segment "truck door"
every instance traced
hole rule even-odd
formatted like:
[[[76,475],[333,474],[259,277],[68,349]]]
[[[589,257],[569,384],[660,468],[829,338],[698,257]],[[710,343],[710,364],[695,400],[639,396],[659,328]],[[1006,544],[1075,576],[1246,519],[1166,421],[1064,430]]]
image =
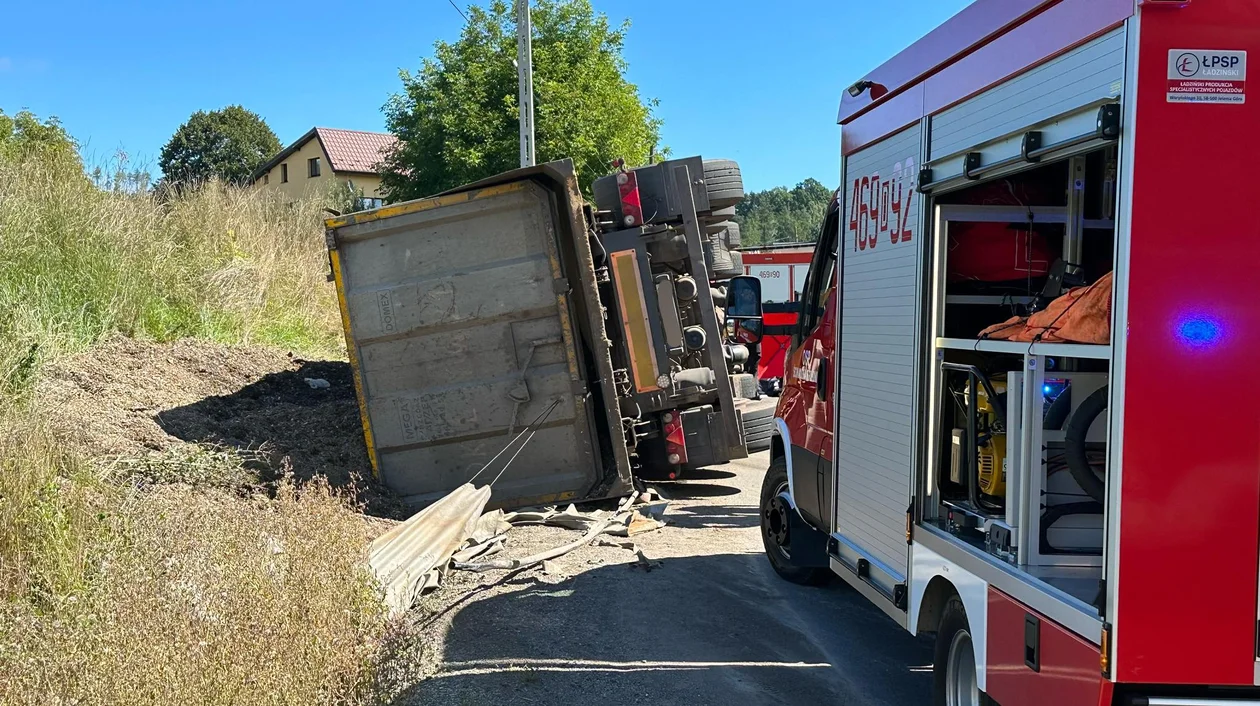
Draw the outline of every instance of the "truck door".
[[[793,340],[792,353],[785,371],[786,380],[780,412],[791,433],[791,478],[793,498],[803,517],[816,527],[827,530],[831,504],[832,440],[832,361],[834,353],[836,246],[839,223],[838,206],[833,202],[824,221],[804,288],[797,331]]]

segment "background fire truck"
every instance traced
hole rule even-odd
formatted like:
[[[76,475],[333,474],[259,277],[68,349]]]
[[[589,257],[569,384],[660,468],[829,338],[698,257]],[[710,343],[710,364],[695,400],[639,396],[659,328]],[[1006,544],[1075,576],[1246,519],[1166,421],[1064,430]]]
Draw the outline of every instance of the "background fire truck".
[[[763,391],[776,396],[782,388],[784,366],[790,347],[791,336],[797,325],[798,303],[814,248],[814,243],[785,243],[766,246],[742,248],[745,274],[759,278],[762,283],[764,325],[757,369],[757,376]]]
[[[1256,0],[980,0],[850,87],[841,102],[843,199],[828,211],[801,298],[801,320],[788,363],[762,501],[762,534],[771,563],[784,578],[808,584],[836,574],[912,633],[935,633],[935,702],[941,704],[1194,706],[1260,704],[1258,557],[1260,550],[1260,365],[1260,309],[1251,297],[1260,250],[1260,222],[1253,213],[1251,129],[1260,124],[1260,101],[1246,99],[1246,58],[1260,50],[1260,3]]]

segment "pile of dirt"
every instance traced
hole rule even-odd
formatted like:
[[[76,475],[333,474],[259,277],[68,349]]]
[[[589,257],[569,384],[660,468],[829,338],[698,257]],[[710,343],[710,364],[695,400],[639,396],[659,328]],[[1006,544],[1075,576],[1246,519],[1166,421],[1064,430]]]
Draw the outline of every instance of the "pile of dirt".
[[[363,480],[371,476],[349,364],[339,361],[309,361],[270,347],[228,346],[190,340],[162,344],[121,339],[102,344],[84,354],[46,368],[36,395],[52,407],[59,433],[82,451],[95,456],[132,456],[164,453],[188,443],[243,450],[262,460],[264,477],[290,472],[299,479],[325,478],[335,487],[356,487],[370,514],[398,515],[398,502],[386,491]]]

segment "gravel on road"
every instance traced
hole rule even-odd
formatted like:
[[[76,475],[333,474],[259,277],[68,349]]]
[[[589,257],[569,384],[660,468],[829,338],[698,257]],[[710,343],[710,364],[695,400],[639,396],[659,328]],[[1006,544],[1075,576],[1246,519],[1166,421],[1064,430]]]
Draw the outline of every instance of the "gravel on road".
[[[426,597],[419,608],[420,632],[416,637],[425,654],[421,676],[395,704],[541,704],[607,702],[618,704],[756,704],[799,703],[920,705],[929,702],[931,642],[908,634],[839,580],[824,588],[797,587],[776,577],[762,553],[757,503],[768,454],[759,453],[746,460],[692,474],[688,480],[656,486],[671,500],[667,528],[633,537],[635,550],[609,544],[588,546],[538,568],[513,575],[452,573],[443,589]],[[508,534],[508,556],[521,556],[572,540],[575,532],[551,527],[520,527]]]

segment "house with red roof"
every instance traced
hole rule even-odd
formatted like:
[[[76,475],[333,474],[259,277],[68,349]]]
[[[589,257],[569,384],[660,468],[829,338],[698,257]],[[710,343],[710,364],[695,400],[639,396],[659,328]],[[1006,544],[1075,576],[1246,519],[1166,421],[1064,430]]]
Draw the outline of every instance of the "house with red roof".
[[[315,127],[258,168],[252,176],[252,183],[259,188],[273,188],[295,199],[331,192],[338,183],[347,184],[363,196],[365,208],[379,207],[382,198],[379,165],[397,139],[393,134]]]

